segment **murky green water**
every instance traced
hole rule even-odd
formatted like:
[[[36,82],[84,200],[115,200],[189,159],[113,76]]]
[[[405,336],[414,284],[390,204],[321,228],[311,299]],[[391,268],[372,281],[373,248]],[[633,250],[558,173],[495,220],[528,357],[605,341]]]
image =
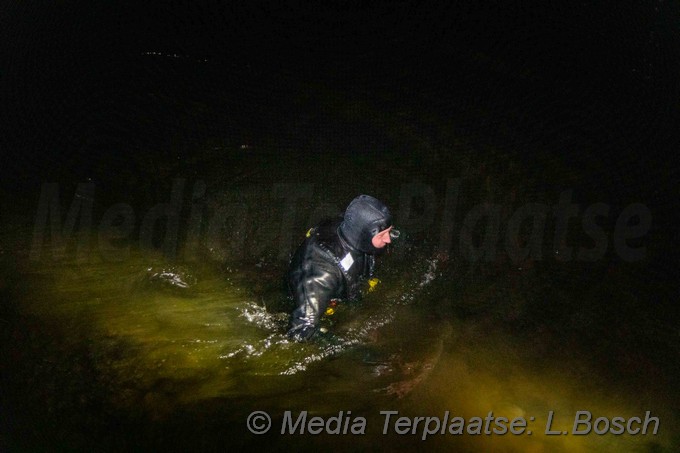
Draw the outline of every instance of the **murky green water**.
[[[172,449],[264,445],[268,447],[304,449],[325,447],[409,450],[423,445],[419,434],[382,434],[385,410],[399,411],[402,416],[444,416],[445,412],[467,418],[477,416],[535,417],[533,435],[431,435],[424,445],[442,450],[501,451],[672,451],[678,414],[668,403],[662,382],[632,392],[627,377],[613,383],[602,376],[589,357],[546,351],[541,334],[511,336],[503,326],[510,312],[488,306],[490,295],[453,282],[446,258],[416,250],[398,251],[382,258],[382,283],[360,303],[345,303],[323,323],[333,332],[314,344],[292,344],[285,338],[288,299],[277,275],[286,269],[280,262],[226,266],[218,261],[168,262],[156,251],[135,250],[122,262],[80,262],[74,259],[21,263],[11,285],[14,311],[3,323],[5,350],[11,357],[3,370],[13,393],[9,406],[21,401],[26,405],[15,412],[23,435],[37,428],[42,434],[12,440],[23,447],[54,445],[79,449],[93,444],[105,449],[161,446]],[[553,429],[569,429],[577,410],[590,410],[593,414],[630,417],[650,410],[663,421],[658,436],[545,436],[543,432],[549,411],[555,411]],[[366,417],[367,429],[365,435],[279,435],[285,410],[316,415]],[[248,433],[245,423],[249,412],[267,410],[274,420],[274,432],[262,437]],[[461,316],[455,307],[485,307],[483,315]]]
[[[391,253],[379,257],[378,276],[382,282],[360,302],[342,304],[323,323],[330,333],[311,345],[292,343],[284,336],[291,306],[283,282],[287,264],[286,257],[314,221],[339,210],[360,191],[383,198],[397,210],[403,184],[429,174],[440,205],[447,177],[462,177],[459,213],[487,200],[510,205],[542,197],[512,172],[483,173],[486,166],[464,156],[427,169],[406,158],[355,161],[316,158],[324,172],[307,172],[299,155],[288,161],[257,153],[223,163],[220,149],[201,162],[207,188],[203,206],[206,223],[225,205],[231,214],[219,234],[200,237],[191,254],[167,260],[159,250],[131,243],[130,254],[119,261],[105,260],[95,247],[81,257],[73,248],[54,259],[48,233],[40,259],[29,259],[33,218],[3,234],[2,271],[3,406],[9,448],[21,451],[58,447],[71,450],[267,448],[272,449],[411,450],[425,447],[443,451],[673,451],[678,448],[678,406],[677,331],[652,304],[662,287],[643,281],[641,268],[614,263],[560,263],[551,258],[514,266],[501,256],[493,262],[473,263],[463,257],[455,243],[450,254],[439,251],[440,226],[423,231],[407,225]],[[421,441],[422,430],[407,435],[383,434],[383,410],[410,417],[486,417],[490,411],[497,416],[531,418],[532,435],[438,434]],[[658,435],[544,435],[548,414],[554,412],[552,429],[569,429],[578,410],[592,411],[593,417],[644,417],[645,410],[661,420]],[[366,432],[361,435],[295,435],[279,433],[287,410],[326,417],[366,418]],[[265,435],[250,434],[245,423],[249,414],[257,409],[271,414],[274,428]],[[311,188],[293,216],[282,197],[289,190],[305,190],[305,183]],[[152,203],[168,202],[171,180],[165,178]],[[123,194],[108,193],[104,200],[119,201]],[[188,200],[193,181],[189,180],[184,195]],[[282,226],[289,221],[290,244]],[[62,187],[65,204],[72,195]]]
[[[673,161],[677,78],[672,2],[637,2],[644,7],[582,6],[529,14],[461,5],[436,10],[401,3],[393,12],[381,4],[352,12],[348,1],[316,12],[303,8],[170,8],[89,8],[83,17],[75,4],[53,10],[16,4],[3,13],[4,59],[10,62],[0,81],[5,106],[0,211],[0,451],[330,451],[680,452],[680,337],[676,261],[677,164]],[[320,218],[340,212],[359,193],[372,194],[392,207],[403,237],[377,264],[381,284],[359,302],[341,304],[323,323],[330,333],[310,344],[289,343],[285,335],[291,305],[283,284],[288,255]],[[512,211],[531,202],[554,207],[563,191],[573,191],[578,204],[604,203],[612,215],[573,221],[607,237],[607,254],[594,262],[563,261],[555,254],[554,225],[546,225],[542,257],[513,262],[501,245],[494,259],[471,262],[461,241],[464,215],[479,206],[499,205],[505,234]],[[93,203],[90,247],[81,257],[72,247],[56,258],[47,225],[42,256],[31,259],[42,183],[58,186],[61,211],[56,227],[83,226],[68,215],[70,203]],[[409,417],[524,417],[533,434],[433,434],[422,441],[423,426],[408,434],[384,433],[385,410]],[[545,435],[550,413],[553,431],[571,430],[576,411],[590,411],[594,417],[643,417],[647,411],[660,420],[658,435]],[[650,233],[628,245],[648,247],[645,260],[626,263],[613,251],[614,216],[630,203],[648,204],[654,216]],[[163,256],[161,240],[140,245],[142,217],[156,205],[181,200],[177,257]],[[286,411],[349,421],[366,418],[365,434],[280,434]],[[131,252],[103,259],[98,227],[106,211],[116,205],[135,213],[131,235],[108,244]],[[270,413],[274,429],[260,436],[245,425],[253,410]],[[400,217],[415,187],[426,187],[410,209],[417,222]],[[564,240],[592,251],[592,241],[581,229]],[[461,183],[454,210],[448,210],[450,181]],[[93,186],[91,198],[73,195],[79,183]],[[484,237],[473,225],[468,245]],[[438,250],[447,232],[453,232],[446,250]],[[427,200],[436,197],[434,212],[428,212]],[[519,231],[516,246],[531,236]],[[184,184],[174,198],[173,183]]]

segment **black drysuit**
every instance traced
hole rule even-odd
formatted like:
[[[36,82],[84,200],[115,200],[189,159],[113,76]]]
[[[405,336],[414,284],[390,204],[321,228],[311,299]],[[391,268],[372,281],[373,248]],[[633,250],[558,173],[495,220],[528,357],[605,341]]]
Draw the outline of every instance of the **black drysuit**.
[[[362,283],[372,276],[375,265],[375,254],[379,250],[372,246],[371,240],[374,235],[390,226],[392,217],[387,207],[373,197],[362,195],[352,201],[346,211],[344,217],[325,221],[310,230],[291,260],[288,278],[288,282],[296,307],[292,314],[288,335],[299,342],[311,339],[318,331],[320,318],[324,313],[331,299],[353,299],[359,296]]]
[[[309,235],[293,256],[288,277],[288,282],[297,307],[292,314],[289,335],[295,339],[304,341],[311,338],[316,333],[321,315],[325,312],[330,299],[354,299],[359,295],[361,283],[373,275],[375,257],[352,248],[336,233],[342,219],[321,223],[310,230]]]

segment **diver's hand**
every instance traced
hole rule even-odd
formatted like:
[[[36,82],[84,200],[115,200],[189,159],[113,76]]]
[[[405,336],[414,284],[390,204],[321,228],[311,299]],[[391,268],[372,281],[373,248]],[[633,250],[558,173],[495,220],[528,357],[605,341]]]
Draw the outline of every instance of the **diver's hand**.
[[[288,331],[288,337],[292,340],[300,342],[305,342],[310,340],[317,335],[318,329],[313,325],[300,325],[293,328]]]

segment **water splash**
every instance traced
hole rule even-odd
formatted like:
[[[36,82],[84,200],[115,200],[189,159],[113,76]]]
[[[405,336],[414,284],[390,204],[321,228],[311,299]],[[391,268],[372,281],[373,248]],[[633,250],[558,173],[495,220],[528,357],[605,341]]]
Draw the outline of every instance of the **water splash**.
[[[266,306],[250,301],[245,303],[243,307],[237,308],[241,312],[239,317],[245,318],[248,322],[256,325],[265,330],[271,331],[284,329],[288,320],[288,314],[282,312],[276,313],[272,313],[267,310]]]
[[[246,360],[256,358],[260,359],[266,353],[274,358],[288,357],[279,365],[283,368],[278,374],[283,375],[293,375],[306,370],[312,364],[343,353],[352,348],[370,341],[378,330],[394,321],[396,315],[391,305],[404,305],[413,303],[424,288],[431,284],[437,278],[438,259],[425,259],[415,263],[414,267],[422,269],[416,274],[420,276],[408,288],[399,294],[396,300],[388,297],[381,300],[378,313],[373,313],[353,323],[342,333],[332,333],[321,335],[319,342],[303,345],[291,343],[284,334],[288,318],[288,313],[270,313],[264,305],[259,305],[254,302],[248,302],[239,307],[239,317],[269,333],[265,338],[243,344],[234,351],[221,355],[220,359],[229,359],[240,358]]]
[[[147,278],[150,283],[157,283],[159,284],[182,289],[188,289],[196,284],[197,280],[187,269],[180,267],[157,268],[153,267],[148,267],[146,274]]]
[[[422,279],[418,285],[419,288],[429,285],[439,275],[435,272],[437,271],[438,259],[433,259],[427,260],[428,264],[428,268],[424,274]]]
[[[392,302],[397,304],[406,305],[411,304],[417,301],[417,296],[437,278],[440,274],[437,272],[439,260],[438,258],[427,258],[422,261],[417,261],[414,265],[415,269],[426,267],[424,270],[420,271],[422,273],[419,279],[417,279],[404,289]]]

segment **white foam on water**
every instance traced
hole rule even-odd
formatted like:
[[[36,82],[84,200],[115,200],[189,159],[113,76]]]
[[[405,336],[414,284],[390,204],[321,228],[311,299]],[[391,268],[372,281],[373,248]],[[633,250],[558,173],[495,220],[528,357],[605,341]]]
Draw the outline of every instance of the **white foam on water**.
[[[321,341],[303,344],[291,342],[285,334],[289,317],[289,313],[270,313],[265,306],[249,301],[238,307],[239,317],[269,333],[266,337],[255,341],[245,342],[235,350],[220,356],[221,360],[239,358],[245,360],[260,358],[266,353],[273,358],[274,364],[280,359],[281,368],[280,375],[293,375],[306,370],[312,364],[339,354],[357,345],[364,344],[376,330],[394,321],[396,313],[392,310],[387,310],[371,315],[341,335],[332,334]],[[424,268],[419,279],[411,283],[410,288],[399,295],[397,300],[387,300],[383,303],[387,306],[391,304],[406,305],[415,302],[419,293],[437,278],[438,259],[428,259],[415,264]],[[304,355],[300,358],[295,356],[298,351]]]

